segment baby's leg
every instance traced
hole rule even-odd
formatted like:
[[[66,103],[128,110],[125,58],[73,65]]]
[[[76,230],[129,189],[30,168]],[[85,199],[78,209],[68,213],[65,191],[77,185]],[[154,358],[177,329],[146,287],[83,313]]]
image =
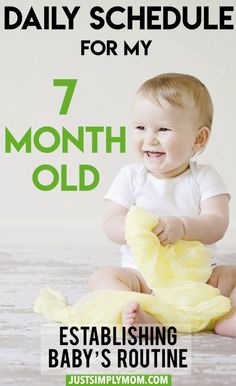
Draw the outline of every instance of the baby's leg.
[[[106,267],[97,271],[90,277],[88,285],[91,291],[102,289],[108,289],[138,292],[141,293],[151,293],[151,291],[147,285],[144,279],[140,273],[134,269],[129,268],[111,267]]]
[[[140,273],[134,269],[129,268],[125,268],[107,267],[108,268],[103,268],[96,272],[92,275],[89,281],[89,287],[91,291],[102,289],[109,289],[125,291],[130,291],[148,294],[151,294],[151,289],[147,285],[144,279]],[[142,310],[138,302],[134,302],[127,304],[123,311],[122,317],[123,325],[129,326],[139,324],[157,324],[157,320],[147,313]]]
[[[214,328],[215,333],[220,335],[236,337],[236,266],[226,266],[222,265],[222,266],[215,267],[209,280],[207,283],[215,287],[218,287],[222,295],[229,297],[231,301],[232,308],[230,312],[220,319],[217,322]]]

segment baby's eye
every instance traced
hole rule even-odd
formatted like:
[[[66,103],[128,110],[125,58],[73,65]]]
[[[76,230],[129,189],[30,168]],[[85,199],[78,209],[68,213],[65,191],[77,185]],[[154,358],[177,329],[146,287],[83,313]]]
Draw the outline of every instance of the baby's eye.
[[[144,126],[136,126],[136,129],[143,131],[145,128]]]
[[[165,127],[161,127],[160,129],[159,127],[159,131],[164,132],[169,131],[171,130]]]

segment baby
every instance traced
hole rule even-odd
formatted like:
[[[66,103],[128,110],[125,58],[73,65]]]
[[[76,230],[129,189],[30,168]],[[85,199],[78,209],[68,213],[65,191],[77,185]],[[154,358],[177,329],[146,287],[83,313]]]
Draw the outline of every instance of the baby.
[[[104,289],[113,289],[122,291],[132,291],[151,294],[152,290],[148,286],[135,264],[134,259],[128,247],[125,243],[125,218],[130,207],[134,205],[140,206],[159,217],[159,224],[153,231],[163,245],[176,243],[179,239],[190,240],[199,240],[214,251],[214,244],[222,238],[228,226],[229,218],[228,210],[229,194],[219,174],[210,165],[203,165],[191,160],[194,155],[202,151],[206,145],[210,134],[213,112],[213,106],[208,90],[199,80],[192,76],[183,74],[167,73],[155,77],[145,82],[138,90],[135,98],[133,132],[133,146],[140,159],[140,163],[124,166],[116,177],[106,196],[104,219],[104,229],[109,239],[122,245],[122,268],[108,267],[100,270],[92,275],[89,284],[91,290]],[[217,334],[229,336],[236,336],[236,266],[217,266],[213,258],[212,263],[213,271],[208,284],[218,288],[223,295],[230,297],[232,304],[232,311],[216,323],[214,330]],[[139,303],[134,302],[127,305],[123,311],[123,324],[129,326],[137,324],[155,324],[159,322],[141,309]]]

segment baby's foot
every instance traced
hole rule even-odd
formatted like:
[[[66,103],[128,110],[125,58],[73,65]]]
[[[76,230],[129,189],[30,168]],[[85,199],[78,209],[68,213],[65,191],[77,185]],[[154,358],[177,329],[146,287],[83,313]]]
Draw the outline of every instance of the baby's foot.
[[[149,314],[143,311],[140,307],[139,303],[137,302],[134,302],[130,303],[125,307],[123,311],[122,318],[123,325],[128,327],[136,325],[141,325],[158,324],[157,320]]]
[[[226,315],[216,322],[216,324],[214,328],[214,332],[219,335],[234,337],[236,337],[236,308],[234,308]]]

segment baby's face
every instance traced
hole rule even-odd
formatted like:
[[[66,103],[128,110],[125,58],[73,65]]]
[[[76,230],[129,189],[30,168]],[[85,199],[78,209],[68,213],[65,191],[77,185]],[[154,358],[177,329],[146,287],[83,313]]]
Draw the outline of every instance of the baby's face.
[[[134,110],[133,137],[133,146],[147,169],[157,178],[170,178],[179,175],[188,168],[189,160],[198,149],[196,144],[196,140],[198,129],[196,109],[191,98],[186,98],[185,108],[171,105],[163,99],[160,100],[161,106],[153,102],[141,95],[136,96]]]

